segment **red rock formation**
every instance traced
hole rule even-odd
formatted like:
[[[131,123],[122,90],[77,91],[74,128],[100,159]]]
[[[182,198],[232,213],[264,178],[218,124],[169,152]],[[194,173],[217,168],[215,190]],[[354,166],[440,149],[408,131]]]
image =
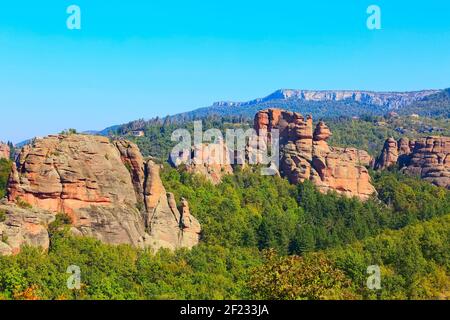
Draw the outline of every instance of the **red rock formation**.
[[[348,196],[355,196],[361,199],[366,199],[376,192],[372,185],[366,166],[371,162],[371,158],[365,151],[349,148],[335,148],[328,145],[327,141],[331,135],[331,132],[324,122],[319,122],[313,131],[313,121],[310,116],[305,118],[301,114],[277,109],[268,109],[258,113],[255,118],[255,129],[260,133],[262,129],[270,132],[274,129],[278,129],[280,134],[280,170],[282,175],[288,178],[291,183],[295,184],[309,180],[318,186],[319,190],[326,192],[333,190]]]
[[[420,176],[421,178],[438,186],[450,189],[450,137],[427,137],[415,141],[414,148],[410,155],[409,154],[410,160],[406,163],[405,172],[408,174]]]
[[[385,143],[381,154],[377,159],[375,163],[375,169],[377,170],[381,169],[385,169],[392,166],[396,164],[399,156],[398,144],[397,143],[393,138],[388,138]],[[402,148],[405,149],[405,147],[403,144]]]
[[[10,157],[10,148],[7,144],[0,142],[0,159],[5,158],[5,159],[9,159]]]
[[[403,171],[408,174],[418,176],[438,186],[450,188],[450,137],[427,137],[414,141],[410,141],[406,138],[400,139],[398,143],[393,143],[396,142],[392,138],[388,139],[382,152],[375,165],[375,169],[385,169],[393,165],[398,164]],[[388,156],[393,154],[398,158]],[[389,161],[385,160],[389,157]]]
[[[151,226],[155,225],[154,219],[164,214],[157,208],[169,208],[167,195],[159,175],[159,168],[145,163],[141,154],[135,144],[122,140],[111,143],[108,138],[84,135],[59,135],[36,140],[32,145],[24,147],[13,167],[8,184],[8,198],[10,202],[23,201],[29,203],[32,207],[55,213],[63,212],[70,216],[73,224],[72,230],[75,234],[94,237],[107,243],[116,244],[125,243],[140,247],[152,246],[153,242],[161,240],[155,248],[165,247],[169,248],[192,247],[199,242],[199,229],[196,238],[190,235],[183,237],[183,229],[179,219],[166,219],[158,227],[160,232],[156,234]],[[163,234],[167,242],[157,238]]]

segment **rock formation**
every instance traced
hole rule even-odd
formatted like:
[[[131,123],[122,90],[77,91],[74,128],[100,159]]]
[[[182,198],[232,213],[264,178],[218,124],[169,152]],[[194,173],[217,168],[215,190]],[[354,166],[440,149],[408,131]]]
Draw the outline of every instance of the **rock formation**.
[[[388,138],[390,139],[387,139],[384,145],[383,150],[381,154],[377,159],[375,163],[375,169],[378,170],[387,168],[392,166],[396,164],[398,159],[399,155],[398,145],[396,140],[392,138]]]
[[[394,165],[398,165],[405,173],[419,177],[436,185],[441,187],[450,188],[450,137],[432,137],[421,138],[416,141],[410,141],[406,138],[402,138],[397,143],[392,137],[387,140],[381,153],[375,164],[375,169],[379,170],[388,168]]]
[[[9,159],[10,157],[10,148],[7,144],[0,142],[0,159],[5,158],[5,159]]]
[[[182,205],[182,212],[178,211],[174,195],[166,192],[159,175],[160,166],[149,160],[146,165],[146,171],[149,173],[145,183],[145,202],[147,210],[147,223],[149,230],[149,239],[150,245],[154,248],[167,248],[174,249],[178,247],[186,247],[190,248],[198,243],[201,230],[200,224],[190,213],[187,202],[183,198]],[[188,225],[184,221],[191,221]],[[177,233],[172,231],[177,229]]]
[[[366,166],[369,166],[371,159],[367,152],[351,148],[340,148],[330,147],[327,142],[332,133],[325,123],[319,122],[313,130],[313,119],[309,116],[305,118],[301,114],[277,109],[268,109],[257,113],[255,120],[255,129],[259,132],[263,130],[270,133],[273,129],[278,129],[280,137],[280,167],[281,175],[287,177],[291,183],[295,184],[308,180],[312,181],[323,193],[332,190],[347,196],[355,196],[361,199],[367,199],[376,192],[372,184]]]
[[[191,217],[194,222],[191,229],[182,227],[180,213],[168,215],[168,209],[175,211],[176,207],[174,200],[169,207],[169,200],[159,175],[159,167],[150,162],[145,163],[136,145],[123,139],[112,143],[106,137],[82,135],[58,135],[36,140],[32,145],[24,147],[13,167],[8,184],[8,198],[10,202],[25,202],[36,208],[54,213],[66,213],[71,219],[73,232],[78,235],[90,236],[111,244],[129,244],[139,247],[150,246],[156,248],[166,247],[172,249],[180,247],[192,247],[199,242],[200,227],[195,218]]]
[[[25,244],[31,245],[45,249],[48,249],[49,245],[49,236],[46,227],[55,220],[55,215],[43,210],[35,209],[22,209],[14,205],[0,204],[0,256],[3,255],[17,254],[20,250],[21,246]]]
[[[222,180],[223,176],[233,174],[232,162],[230,158],[229,150],[225,142],[221,141],[217,143],[204,143],[198,146],[195,146],[188,150],[183,151],[178,160],[174,165],[177,166],[183,165],[187,172],[195,174],[199,174],[207,178],[212,183],[215,185],[219,184]]]

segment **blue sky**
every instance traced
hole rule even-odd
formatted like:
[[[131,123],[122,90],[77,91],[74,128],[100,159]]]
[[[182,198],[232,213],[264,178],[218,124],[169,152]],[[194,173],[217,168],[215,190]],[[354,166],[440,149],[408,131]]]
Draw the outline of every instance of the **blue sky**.
[[[264,96],[279,88],[326,89],[409,90],[450,87],[450,2],[441,0],[413,1],[346,0],[336,1],[266,0],[177,1],[158,0],[136,1],[39,0],[29,1],[0,1],[0,108],[1,112],[0,139],[16,142],[35,136],[58,132],[65,128],[73,127],[79,130],[98,129],[136,119],[177,113],[208,105],[219,100],[243,101]],[[366,27],[366,8],[373,3],[382,9],[382,30],[369,31]],[[81,8],[82,30],[68,30],[66,26],[66,8],[73,3]]]

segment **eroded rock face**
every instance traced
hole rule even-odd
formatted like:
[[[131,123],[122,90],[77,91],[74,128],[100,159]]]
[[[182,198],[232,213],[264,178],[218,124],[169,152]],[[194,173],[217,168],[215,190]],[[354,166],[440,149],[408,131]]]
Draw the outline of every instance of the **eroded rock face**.
[[[65,213],[72,219],[72,233],[82,236],[90,236],[111,244],[128,244],[138,247],[150,246],[156,249],[163,247],[172,249],[180,247],[192,247],[199,242],[200,227],[196,229],[196,238],[189,235],[185,237],[180,217],[171,219],[158,219],[163,215],[161,208],[170,208],[166,192],[159,175],[159,169],[145,162],[136,145],[123,139],[112,143],[105,137],[82,135],[58,135],[36,140],[33,145],[24,147],[12,169],[8,185],[8,198],[10,202],[23,201],[37,208],[54,213]]]
[[[381,169],[385,169],[392,166],[396,164],[398,159],[399,155],[398,145],[396,140],[392,138],[388,138],[385,143],[381,154],[377,159],[375,163],[375,169],[377,170]]]
[[[363,200],[368,198],[376,192],[372,184],[366,167],[372,161],[367,152],[351,148],[335,148],[328,145],[327,141],[331,135],[331,131],[324,122],[319,122],[314,130],[312,117],[305,117],[298,113],[285,111],[277,109],[268,109],[258,113],[255,118],[255,129],[259,132],[263,130],[270,132],[274,129],[278,129],[280,136],[280,167],[281,175],[287,177],[291,183],[295,184],[309,180],[318,186],[319,190],[326,192],[333,190],[348,196],[356,196]]]
[[[224,140],[217,143],[204,143],[200,145],[192,147],[191,150],[185,150],[179,158],[179,163],[173,164],[177,167],[182,164],[188,173],[199,174],[207,178],[212,183],[216,185],[220,183],[225,175],[233,174],[233,168],[231,164],[234,163],[230,157],[230,152]]]
[[[385,169],[397,164],[405,173],[417,176],[436,185],[450,189],[450,137],[432,137],[421,138],[415,141],[410,141],[406,138],[400,139],[396,144],[398,157],[396,161],[384,162],[385,156],[388,152],[385,147],[382,152],[375,165],[375,169]],[[391,137],[391,148],[394,148],[393,140]],[[396,153],[393,149],[390,153]]]
[[[55,215],[47,211],[36,209],[22,209],[14,205],[0,204],[0,211],[4,217],[0,222],[0,255],[4,255],[17,254],[22,246],[26,244],[40,247],[45,250],[49,248],[49,238],[46,226],[47,227],[55,219]]]
[[[9,159],[10,157],[10,148],[7,144],[0,142],[0,159],[4,158],[5,159]]]
[[[174,249],[180,247],[193,248],[199,241],[201,230],[199,222],[190,213],[188,204],[185,199],[182,200],[181,213],[178,208],[173,193],[167,193],[160,179],[160,166],[149,160],[146,165],[146,170],[149,174],[145,183],[145,202],[147,210],[147,223],[149,231],[149,240],[152,247],[157,248],[167,248]]]
[[[438,186],[450,189],[450,137],[427,137],[415,141],[413,150],[410,155],[410,160],[406,162],[406,166],[405,173],[413,175],[417,175],[426,180]]]

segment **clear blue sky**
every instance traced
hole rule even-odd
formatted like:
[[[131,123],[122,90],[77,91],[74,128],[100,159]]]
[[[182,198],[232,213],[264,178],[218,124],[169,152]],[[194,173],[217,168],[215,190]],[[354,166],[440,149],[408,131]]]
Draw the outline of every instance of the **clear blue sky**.
[[[407,90],[450,87],[450,2],[441,0],[418,1],[372,0],[309,1],[293,0],[212,0],[206,1],[184,0],[109,1],[95,0],[28,0],[0,1],[0,140],[20,141],[30,137],[52,133],[71,127],[81,130],[98,129],[136,119],[177,113],[208,105],[217,100],[243,101],[266,95],[279,88],[328,89]],[[366,28],[366,8],[372,4],[380,5],[382,12],[382,30],[371,31]],[[66,8],[72,4],[80,5],[82,13],[82,30],[68,30],[66,26]]]

